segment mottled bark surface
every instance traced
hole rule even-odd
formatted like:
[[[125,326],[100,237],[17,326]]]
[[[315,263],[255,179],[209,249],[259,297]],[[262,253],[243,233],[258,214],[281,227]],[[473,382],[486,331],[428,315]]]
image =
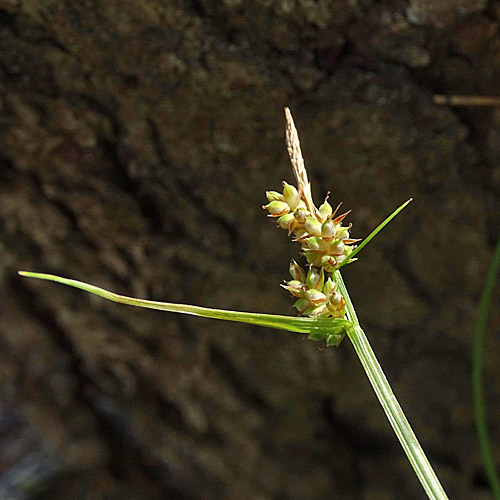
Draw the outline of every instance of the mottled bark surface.
[[[433,93],[495,94],[500,80],[500,2],[479,0],[402,2],[279,0],[106,1],[0,0],[0,498],[7,500],[201,499],[316,500],[330,498],[350,500],[424,499],[423,493],[379,407],[350,344],[327,350],[288,333],[126,308],[61,286],[18,279],[16,269],[52,272],[136,296],[224,308],[291,314],[289,297],[278,286],[297,250],[260,210],[264,192],[292,179],[284,145],[283,105],[291,106],[299,131],[317,202],[331,189],[331,201],[353,209],[354,235],[362,237],[410,195],[416,200],[344,273],[363,324],[406,412],[452,499],[489,499],[475,439],[471,397],[471,340],[478,299],[499,225],[500,159],[500,110],[439,107],[431,102]],[[500,458],[499,309],[496,299],[488,338],[485,376],[492,437]]]

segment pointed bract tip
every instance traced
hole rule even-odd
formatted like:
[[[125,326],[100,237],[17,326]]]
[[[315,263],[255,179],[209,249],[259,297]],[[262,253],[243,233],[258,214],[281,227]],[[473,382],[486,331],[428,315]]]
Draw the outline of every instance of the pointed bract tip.
[[[409,205],[414,199],[412,196],[411,198],[410,198],[401,206],[401,210]]]

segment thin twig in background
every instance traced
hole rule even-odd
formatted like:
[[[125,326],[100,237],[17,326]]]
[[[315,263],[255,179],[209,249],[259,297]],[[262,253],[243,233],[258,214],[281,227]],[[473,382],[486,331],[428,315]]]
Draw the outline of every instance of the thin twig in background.
[[[477,107],[493,107],[500,106],[500,96],[485,96],[463,95],[434,95],[432,99],[433,103],[439,105],[444,105],[460,107],[472,106]]]

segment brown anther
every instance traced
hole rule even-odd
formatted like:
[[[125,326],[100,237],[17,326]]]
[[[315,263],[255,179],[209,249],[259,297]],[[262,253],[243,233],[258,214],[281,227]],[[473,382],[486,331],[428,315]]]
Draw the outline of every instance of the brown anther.
[[[362,241],[362,239],[345,239],[344,238],[343,243],[349,245],[356,243],[360,241]]]
[[[350,210],[337,217],[333,220],[333,223],[338,224],[353,210]]]
[[[337,206],[333,213],[332,214],[329,218],[330,219],[332,219],[336,214],[343,203],[344,202],[340,202]]]

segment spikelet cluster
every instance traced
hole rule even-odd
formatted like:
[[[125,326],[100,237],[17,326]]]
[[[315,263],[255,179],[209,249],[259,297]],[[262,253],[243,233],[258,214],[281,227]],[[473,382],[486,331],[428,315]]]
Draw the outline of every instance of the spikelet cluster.
[[[283,194],[276,191],[267,191],[266,195],[269,203],[262,207],[269,211],[269,217],[277,218],[278,226],[288,231],[288,235],[293,235],[294,241],[298,241],[302,247],[302,253],[310,265],[323,268],[326,272],[334,272],[344,261],[348,260],[353,249],[352,245],[360,240],[350,238],[351,225],[343,227],[342,222],[349,212],[336,216],[337,210],[333,211],[332,207],[327,200],[317,209],[313,212],[308,209],[297,188],[283,181]]]
[[[294,305],[300,314],[316,317],[343,317],[344,313],[345,301],[341,294],[336,291],[337,286],[335,282],[329,277],[325,279],[326,274],[322,268],[311,266],[307,272],[292,259],[289,270],[293,279],[282,286],[298,299]]]
[[[348,261],[354,245],[358,240],[350,238],[351,225],[343,227],[342,222],[349,212],[338,216],[326,199],[317,210],[309,210],[298,189],[283,181],[283,192],[271,191],[265,192],[269,203],[263,206],[269,213],[269,217],[276,218],[278,226],[286,230],[302,247],[301,251],[310,266],[307,272],[293,260],[290,265],[290,274],[293,279],[282,286],[298,299],[294,305],[300,314],[316,317],[331,317],[342,318],[344,314],[345,300],[336,289],[336,283],[329,275],[335,272],[343,262]]]
[[[290,273],[293,279],[282,286],[298,299],[294,305],[301,315],[320,317],[335,317],[340,318],[344,316],[345,300],[336,289],[336,282],[331,277],[339,267],[357,259],[349,259],[358,240],[350,238],[351,224],[344,226],[343,221],[350,211],[340,215],[336,215],[340,205],[334,210],[328,201],[328,196],[318,209],[312,199],[311,190],[303,160],[297,132],[288,108],[285,108],[287,123],[287,146],[298,188],[283,181],[282,193],[275,191],[266,191],[268,203],[262,207],[269,212],[268,216],[276,219],[279,227],[286,230],[301,246],[301,252],[308,262],[309,268],[307,272],[294,261],[290,265]]]

